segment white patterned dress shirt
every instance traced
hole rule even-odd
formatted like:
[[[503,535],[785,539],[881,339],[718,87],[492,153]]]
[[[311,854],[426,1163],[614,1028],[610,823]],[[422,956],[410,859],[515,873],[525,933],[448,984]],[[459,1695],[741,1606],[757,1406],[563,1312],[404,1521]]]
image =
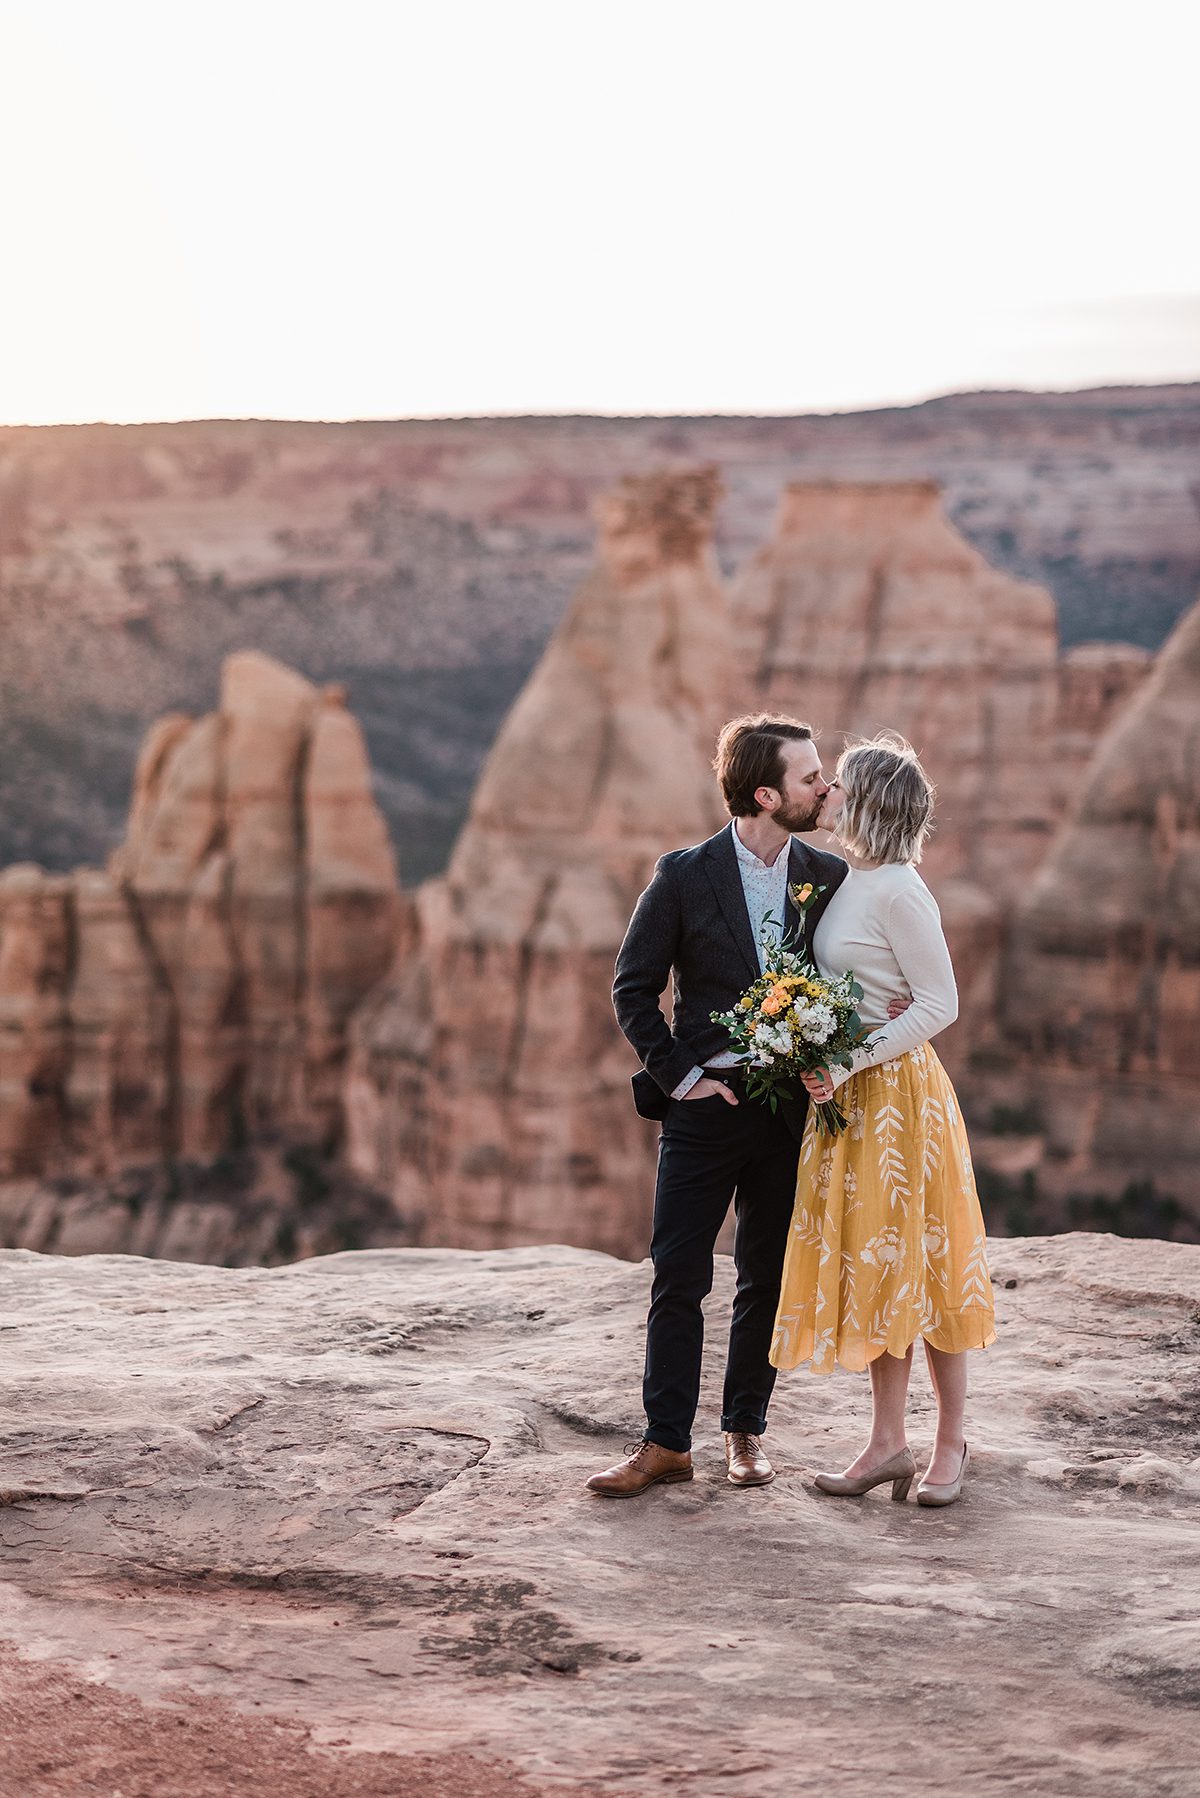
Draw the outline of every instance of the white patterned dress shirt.
[[[763,943],[764,928],[775,947],[779,944],[785,913],[789,867],[790,840],[784,843],[772,864],[768,865],[744,844],[733,819],[730,825],[752,932],[761,972],[765,970]],[[695,1066],[669,1095],[676,1100],[682,1099],[702,1076],[704,1069]],[[740,1065],[733,1051],[723,1051],[709,1059],[709,1067],[728,1067]],[[774,921],[770,926],[766,922],[769,916]]]

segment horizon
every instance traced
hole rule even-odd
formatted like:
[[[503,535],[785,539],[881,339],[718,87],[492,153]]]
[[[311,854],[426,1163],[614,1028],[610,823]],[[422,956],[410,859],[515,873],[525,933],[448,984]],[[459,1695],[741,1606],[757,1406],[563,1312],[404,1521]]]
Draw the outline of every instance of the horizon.
[[[649,420],[778,422],[807,418],[856,417],[875,413],[913,411],[929,405],[960,400],[1002,398],[1049,400],[1140,391],[1153,392],[1200,387],[1199,375],[1190,379],[1139,380],[1130,378],[1068,387],[986,387],[939,390],[911,400],[887,401],[840,407],[812,407],[801,410],[593,411],[543,411],[437,412],[324,416],[291,414],[216,414],[132,419],[93,418],[0,422],[0,431],[52,430],[133,429],[191,425],[268,424],[317,426],[560,421],[640,422]]]

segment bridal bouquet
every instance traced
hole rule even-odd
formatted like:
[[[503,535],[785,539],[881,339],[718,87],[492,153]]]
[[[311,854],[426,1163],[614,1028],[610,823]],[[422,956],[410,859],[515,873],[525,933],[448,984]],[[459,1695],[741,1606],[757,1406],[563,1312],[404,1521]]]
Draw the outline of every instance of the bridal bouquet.
[[[862,1024],[856,1008],[863,991],[850,971],[834,979],[824,978],[795,948],[774,939],[774,920],[767,918],[762,936],[765,970],[728,1012],[712,1012],[711,1020],[728,1028],[732,1050],[747,1069],[746,1096],[766,1099],[774,1112],[781,1089],[794,1089],[801,1075],[835,1065],[850,1067],[852,1051],[871,1034]],[[831,1136],[845,1130],[848,1120],[834,1098],[816,1106],[819,1125]],[[813,893],[810,887],[792,895],[802,911]]]

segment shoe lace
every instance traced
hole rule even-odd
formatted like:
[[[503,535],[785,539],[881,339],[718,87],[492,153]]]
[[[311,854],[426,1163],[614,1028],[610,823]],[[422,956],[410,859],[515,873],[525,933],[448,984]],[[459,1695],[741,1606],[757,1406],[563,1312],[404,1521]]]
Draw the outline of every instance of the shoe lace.
[[[628,1443],[624,1446],[623,1453],[629,1460],[634,1462],[639,1461],[651,1444],[644,1439],[640,1439],[636,1441]]]
[[[760,1447],[759,1438],[747,1432],[730,1432],[731,1453],[736,1457],[756,1453]]]

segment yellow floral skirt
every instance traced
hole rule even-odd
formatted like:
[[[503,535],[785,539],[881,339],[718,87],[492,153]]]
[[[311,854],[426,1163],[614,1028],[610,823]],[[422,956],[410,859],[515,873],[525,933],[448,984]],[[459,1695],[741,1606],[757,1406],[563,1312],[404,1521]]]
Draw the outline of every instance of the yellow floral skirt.
[[[983,1222],[964,1125],[951,1082],[932,1047],[927,1043],[898,1058],[852,1075],[836,1094],[850,1127],[833,1139],[819,1130],[811,1109],[801,1148],[795,1208],[788,1241],[770,1360],[780,1370],[808,1362],[815,1373],[831,1373],[836,1363],[859,1372],[882,1353],[903,1356],[918,1335],[947,1353],[989,1346],[996,1337]]]

